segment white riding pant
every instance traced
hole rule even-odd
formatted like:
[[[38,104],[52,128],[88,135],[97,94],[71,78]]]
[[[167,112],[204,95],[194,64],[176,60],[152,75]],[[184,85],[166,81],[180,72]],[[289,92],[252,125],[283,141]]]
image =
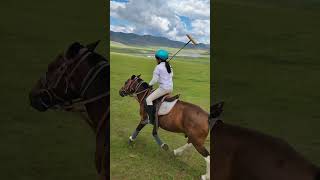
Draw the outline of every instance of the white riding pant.
[[[166,94],[168,94],[172,92],[172,89],[168,89],[158,88],[147,97],[146,100],[147,105],[153,105],[153,101]]]

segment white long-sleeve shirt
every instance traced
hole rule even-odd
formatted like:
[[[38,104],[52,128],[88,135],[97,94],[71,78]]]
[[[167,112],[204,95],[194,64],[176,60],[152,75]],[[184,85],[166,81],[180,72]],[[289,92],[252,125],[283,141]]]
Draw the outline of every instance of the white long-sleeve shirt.
[[[164,89],[167,90],[173,90],[173,79],[172,81],[173,75],[173,70],[171,67],[171,71],[170,75],[167,71],[165,64],[165,62],[162,62],[156,66],[153,73],[153,77],[149,84],[151,86],[158,82],[159,83],[159,87]]]

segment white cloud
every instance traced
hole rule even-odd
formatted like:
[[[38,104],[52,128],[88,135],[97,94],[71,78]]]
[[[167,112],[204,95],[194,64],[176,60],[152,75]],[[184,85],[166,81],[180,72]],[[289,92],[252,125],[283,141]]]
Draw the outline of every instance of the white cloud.
[[[209,19],[210,15],[210,0],[171,0],[173,1],[168,1],[168,5],[173,11],[182,16],[192,17],[194,19]]]
[[[128,26],[113,25],[111,25],[110,28],[111,31],[120,32],[129,33],[133,33],[135,29],[134,27]]]
[[[125,3],[123,3],[115,1],[110,1],[110,15],[114,17],[118,18],[117,13],[118,9],[121,8],[125,8]]]
[[[210,4],[209,0],[135,0],[131,0],[127,3],[111,1],[111,16],[120,20],[124,20],[129,23],[118,25],[111,25],[111,31],[131,32],[139,34],[149,34],[159,36],[163,36],[173,40],[186,41],[185,34],[191,34],[201,42],[209,43],[210,33],[210,24],[209,20],[210,14]],[[185,16],[190,19],[191,29],[178,17],[181,16]]]
[[[195,20],[191,22],[192,30],[192,34],[199,40],[197,41],[203,42],[208,44],[210,43],[210,39],[208,35],[210,35],[210,21],[208,20]]]

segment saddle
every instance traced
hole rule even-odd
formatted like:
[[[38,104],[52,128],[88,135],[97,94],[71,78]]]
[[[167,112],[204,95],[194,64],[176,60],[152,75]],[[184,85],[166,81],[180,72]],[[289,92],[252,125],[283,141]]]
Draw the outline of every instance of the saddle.
[[[159,98],[155,100],[154,99],[154,104],[156,108],[156,113],[158,116],[161,115],[165,115],[169,113],[171,113],[170,112],[177,102],[179,100],[180,94],[173,96],[171,94],[167,94],[163,96],[162,96]]]

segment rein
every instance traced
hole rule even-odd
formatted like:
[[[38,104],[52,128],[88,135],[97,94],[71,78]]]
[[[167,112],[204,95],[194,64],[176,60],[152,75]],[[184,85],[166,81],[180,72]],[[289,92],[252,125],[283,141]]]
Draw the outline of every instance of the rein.
[[[41,82],[46,88],[39,90],[45,92],[50,98],[50,102],[53,102],[53,100],[58,100],[62,102],[56,105],[52,106],[52,108],[65,110],[69,110],[74,108],[74,106],[82,106],[86,104],[90,103],[105,97],[109,95],[109,91],[105,93],[96,96],[88,99],[84,99],[85,94],[87,90],[99,74],[104,68],[108,66],[108,63],[104,61],[99,62],[93,67],[89,70],[82,82],[80,89],[80,98],[73,99],[67,100],[61,97],[54,92],[54,89],[58,86],[62,79],[64,79],[66,87],[65,86],[64,95],[67,95],[69,89],[73,89],[74,87],[73,83],[70,80],[74,73],[79,67],[87,58],[92,53],[86,48],[82,48],[77,56],[73,59],[69,59],[63,56],[63,60],[67,62],[62,63],[57,72],[58,76],[57,80],[53,83],[48,84],[46,75],[42,78]],[[76,62],[75,66],[71,70],[70,74],[66,74],[67,70],[71,67],[69,66],[75,63]],[[43,103],[43,105],[49,107],[50,105]]]
[[[136,82],[141,78],[136,77],[132,80],[129,80],[131,81],[122,88],[121,89],[125,92],[130,95],[135,95],[135,97],[138,101],[140,105],[142,101],[150,94],[152,90],[151,88],[147,88],[140,91],[139,90],[142,84],[144,83],[146,83],[142,80],[136,84],[136,85],[133,89],[132,85],[133,86],[135,82]],[[141,94],[144,93],[141,99],[139,101],[139,97],[138,99],[137,95]],[[132,92],[130,94],[130,91],[134,91]]]

